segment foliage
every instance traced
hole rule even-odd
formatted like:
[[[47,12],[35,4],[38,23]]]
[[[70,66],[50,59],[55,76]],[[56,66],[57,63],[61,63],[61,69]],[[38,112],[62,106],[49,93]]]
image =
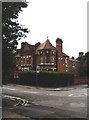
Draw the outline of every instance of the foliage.
[[[13,52],[14,48],[15,50],[18,44],[18,39],[19,41],[22,37],[26,37],[25,33],[29,33],[28,32],[27,28],[25,28],[21,25],[19,24],[17,20],[20,12],[22,11],[22,8],[26,8],[27,7],[27,3],[23,2],[2,2],[2,65],[3,79],[7,79],[11,72],[15,67],[15,60]]]
[[[54,73],[40,72],[41,73],[31,72],[27,71],[29,72],[24,71],[26,72],[19,72],[19,79],[17,81],[18,84],[29,85],[40,86],[55,87],[53,86],[57,87],[62,86],[67,86],[75,84],[74,83],[74,75],[69,73],[56,73],[58,72]],[[14,80],[13,80],[14,82],[16,81]]]
[[[86,52],[88,53],[84,53],[86,54],[82,56],[77,58],[77,60],[81,61],[80,62],[80,76],[88,76],[89,66],[89,52]]]

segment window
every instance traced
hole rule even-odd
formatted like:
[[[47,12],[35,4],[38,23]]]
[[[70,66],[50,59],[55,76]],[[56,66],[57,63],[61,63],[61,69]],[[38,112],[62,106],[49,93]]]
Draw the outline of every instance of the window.
[[[61,57],[59,57],[59,60],[63,60],[63,58]]]
[[[52,58],[52,63],[54,63],[54,59],[55,60],[53,55]]]
[[[52,51],[53,54],[56,52]]]
[[[20,57],[16,58],[16,64],[19,65],[20,65],[20,58],[18,58]]]
[[[21,65],[24,66],[25,64],[25,58],[21,57]]]
[[[40,63],[43,64],[43,57],[40,58]]]
[[[68,70],[65,71],[68,72]]]
[[[65,59],[65,63],[67,63],[67,59]]]
[[[40,54],[44,53],[42,52],[41,50]]]
[[[49,63],[50,61],[49,62],[50,58],[49,60],[49,54],[47,54],[46,57],[46,63]]]
[[[26,63],[28,67],[31,63],[31,58],[27,58],[27,63]]]
[[[75,63],[73,61],[72,67],[74,68],[75,67]]]
[[[68,67],[67,63],[65,66],[66,67]]]
[[[46,53],[49,53],[49,51],[46,51]]]

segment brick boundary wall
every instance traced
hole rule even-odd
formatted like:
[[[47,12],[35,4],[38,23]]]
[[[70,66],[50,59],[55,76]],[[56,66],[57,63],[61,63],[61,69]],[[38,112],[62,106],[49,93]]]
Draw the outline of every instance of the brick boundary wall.
[[[80,78],[75,78],[74,80],[74,84],[87,84],[89,80],[89,78],[85,77],[78,77]]]

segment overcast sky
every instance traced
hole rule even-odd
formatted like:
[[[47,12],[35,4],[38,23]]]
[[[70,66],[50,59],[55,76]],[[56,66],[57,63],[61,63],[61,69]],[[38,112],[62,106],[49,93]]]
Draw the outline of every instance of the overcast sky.
[[[84,53],[87,52],[87,0],[28,0],[28,7],[24,9],[22,13],[20,13],[19,18],[19,23],[25,25],[30,31],[26,38],[21,40],[19,43],[18,48],[22,47],[21,46],[21,42],[25,41],[29,43],[34,45],[35,43],[40,42],[42,43],[46,41],[48,35],[49,39],[54,46],[56,46],[55,40],[59,37],[60,38],[63,40],[63,52],[70,56],[70,57],[74,56],[75,58],[78,57],[78,53],[83,51]]]

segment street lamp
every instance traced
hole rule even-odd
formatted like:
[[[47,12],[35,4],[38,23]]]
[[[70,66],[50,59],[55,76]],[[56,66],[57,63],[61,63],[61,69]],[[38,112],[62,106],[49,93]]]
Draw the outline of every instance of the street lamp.
[[[14,79],[15,81],[14,80],[15,84],[16,84],[19,78],[18,71],[15,71],[14,75]]]
[[[37,74],[40,73],[40,66],[37,65],[36,68],[36,84],[38,87],[38,79],[37,76],[38,78]]]

